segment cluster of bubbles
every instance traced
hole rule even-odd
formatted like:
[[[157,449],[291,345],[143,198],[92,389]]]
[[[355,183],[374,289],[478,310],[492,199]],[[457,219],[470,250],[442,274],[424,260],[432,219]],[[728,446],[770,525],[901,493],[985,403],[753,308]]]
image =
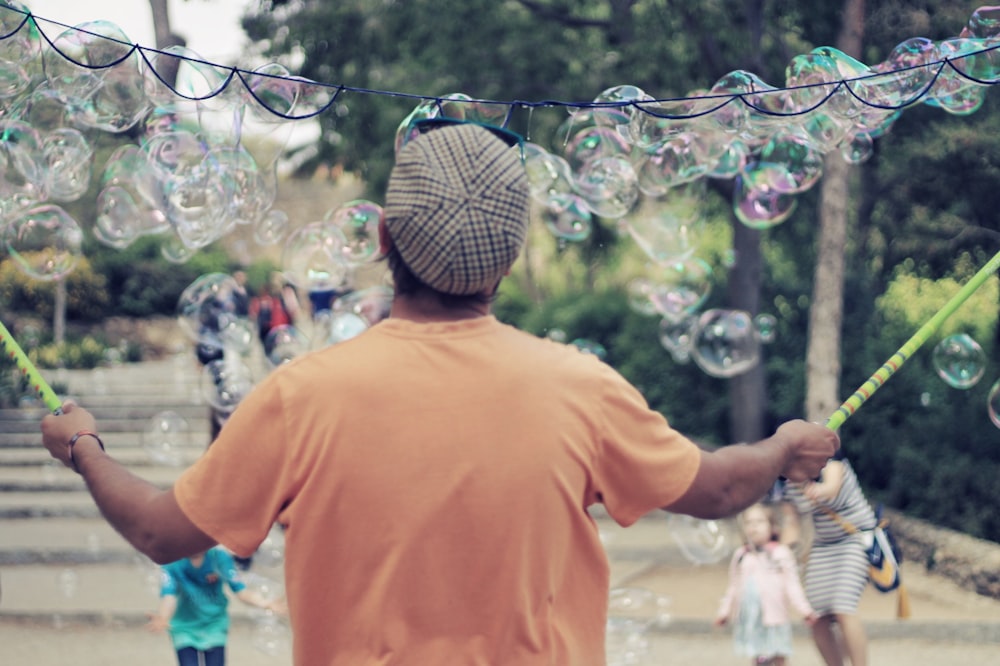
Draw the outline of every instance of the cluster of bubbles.
[[[235,70],[207,62],[198,54],[180,45],[153,52],[134,46],[120,27],[109,21],[90,21],[43,38],[43,25],[19,2],[7,2],[0,9],[0,69],[4,72],[0,89],[0,195],[0,230],[5,248],[27,274],[39,280],[59,279],[72,271],[81,254],[84,227],[60,206],[87,194],[96,171],[99,188],[96,219],[88,230],[98,241],[115,248],[125,248],[143,235],[164,236],[163,251],[166,258],[180,263],[240,225],[253,225],[255,240],[263,245],[279,243],[289,233],[289,216],[273,207],[277,190],[276,163],[293,127],[286,119],[307,116],[332,102],[332,88],[294,77],[282,66],[274,63],[238,74],[240,85],[231,85]],[[99,131],[119,135],[123,142],[102,165],[94,165],[93,135]],[[243,127],[252,122],[268,144],[252,153],[242,143]],[[356,246],[370,241],[356,237],[352,220],[346,220],[342,242],[349,259],[356,257]]]
[[[609,666],[633,666],[646,663],[651,649],[649,634],[655,631],[665,629],[671,621],[670,609],[672,604],[670,598],[656,593],[649,589],[636,587],[617,587],[610,590],[606,636],[606,658]]]
[[[738,70],[724,75],[709,88],[690,91],[683,99],[657,99],[634,85],[620,85],[602,91],[589,106],[573,109],[548,146],[528,141],[521,146],[532,192],[545,227],[563,243],[586,240],[599,218],[616,221],[619,232],[633,239],[652,262],[653,269],[629,285],[630,304],[638,311],[662,317],[661,342],[679,363],[690,359],[711,376],[732,378],[759,363],[759,343],[773,341],[775,327],[772,316],[754,322],[748,312],[721,309],[695,317],[710,293],[711,266],[696,256],[704,218],[701,206],[709,179],[734,179],[733,214],[743,225],[763,230],[785,222],[796,209],[797,195],[812,188],[821,178],[824,156],[836,150],[850,163],[859,163],[871,156],[874,140],[889,130],[906,106],[919,102],[959,115],[974,113],[984,102],[986,89],[1000,80],[1000,8],[979,7],[958,37],[937,42],[917,37],[898,44],[884,61],[869,66],[830,46],[794,57],[787,66],[784,87],[772,86],[750,71]],[[507,107],[456,93],[419,105],[397,128],[396,150],[411,138],[414,120],[445,117],[491,125],[506,125]]]
[[[202,367],[200,379],[200,396],[212,409],[215,416],[224,422],[254,387],[258,378],[249,362],[258,333],[248,313],[240,313],[235,295],[242,289],[233,276],[225,273],[209,273],[200,276],[187,286],[179,297],[176,311],[180,328],[199,352],[199,357],[209,359]],[[351,339],[388,316],[393,294],[391,287],[380,285],[354,290],[343,280],[313,281],[313,274],[309,271],[304,284],[330,294],[330,307],[314,312],[311,336],[307,336],[294,323],[273,327],[261,342],[269,368],[275,368],[307,352]],[[167,430],[162,415],[158,415],[151,426],[159,436],[151,438],[146,451],[160,462],[175,464],[168,451],[176,446],[173,440],[180,436],[175,426]],[[350,245],[356,253],[359,244]],[[333,256],[324,252],[324,260]]]
[[[246,70],[212,64],[184,46],[157,51],[136,47],[112,21],[90,21],[49,36],[27,7],[15,1],[0,6],[0,192],[0,244],[27,275],[40,280],[58,280],[74,270],[86,230],[109,247],[125,248],[144,235],[160,235],[164,256],[178,263],[242,225],[250,225],[259,245],[282,245],[283,275],[301,291],[347,289],[354,269],[376,257],[379,204],[364,200],[351,201],[294,230],[286,213],[273,207],[277,191],[276,163],[295,121],[329,108],[340,88],[293,76],[277,62]],[[601,219],[612,221],[648,255],[652,268],[629,285],[630,304],[641,312],[661,317],[660,342],[678,362],[694,361],[705,373],[725,379],[747,371],[759,362],[760,344],[774,339],[774,320],[737,310],[700,311],[709,294],[712,267],[696,256],[705,217],[701,206],[710,179],[734,180],[732,211],[741,224],[763,230],[784,222],[795,211],[797,195],[810,189],[822,175],[823,156],[836,151],[853,164],[869,158],[874,140],[889,130],[904,108],[921,103],[958,115],[974,114],[984,102],[986,89],[1000,81],[1000,8],[983,6],[973,12],[959,36],[939,41],[916,37],[900,42],[882,62],[868,65],[828,45],[790,59],[781,88],[747,70],[735,70],[681,98],[660,99],[628,83],[604,90],[588,104],[567,105],[571,112],[546,145],[528,140],[520,146],[542,224],[561,242],[584,241]],[[346,304],[325,314],[312,342],[292,327],[274,332],[272,364],[277,365],[311,347],[351,338],[378,318],[364,314],[369,305]],[[504,127],[515,103],[478,100],[456,92],[420,103],[400,124],[394,141],[397,149],[411,137],[415,120],[442,116]],[[247,391],[248,372],[233,359],[206,368],[203,392],[213,406],[226,411]],[[192,339],[235,351],[250,345],[252,328],[236,316],[214,331],[197,330]],[[98,178],[97,219],[86,229],[60,206],[89,192],[95,171]],[[98,131],[120,136],[123,144],[97,166],[91,137]],[[243,129],[251,123],[271,141],[252,153],[243,143]],[[603,356],[590,340],[579,340],[581,349]],[[370,296],[381,305],[383,293]]]

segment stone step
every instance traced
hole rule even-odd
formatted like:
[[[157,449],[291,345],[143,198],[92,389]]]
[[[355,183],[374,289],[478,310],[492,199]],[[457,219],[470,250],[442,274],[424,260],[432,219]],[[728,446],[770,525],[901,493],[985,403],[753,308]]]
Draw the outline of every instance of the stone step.
[[[120,563],[75,564],[70,566],[62,564],[41,564],[20,566],[2,571],[3,603],[3,615],[22,617],[54,615],[73,616],[88,616],[143,617],[157,609],[160,577],[159,567],[146,558],[136,553],[131,561]],[[254,566],[246,579],[248,585],[283,594],[283,576],[280,567],[269,568]],[[263,612],[240,603],[234,603],[229,606],[233,616],[246,618]]]
[[[147,430],[153,427],[155,414],[148,418],[124,421],[103,419],[98,418],[97,421],[102,440],[107,447],[113,442],[118,446],[137,445],[141,442]],[[36,422],[30,427],[25,427],[22,432],[4,432],[0,429],[0,448],[31,448],[40,444],[41,438],[40,423]],[[187,430],[174,435],[181,440],[190,439],[198,442],[207,441],[210,425],[208,408],[200,408],[199,413],[189,418],[181,416]]]
[[[108,450],[118,462],[130,467],[143,467],[161,465],[176,466],[176,463],[156,459],[141,445],[142,435],[134,433],[116,433],[111,436],[101,436]],[[40,436],[36,436],[34,440],[28,441],[22,446],[6,446],[0,442],[0,467],[19,468],[37,466],[54,466],[61,467],[40,444]],[[187,444],[183,449],[184,459],[193,459],[200,455],[208,441],[207,423],[205,433],[191,433],[186,440]]]
[[[7,467],[0,467],[0,493],[33,493],[37,494],[54,493],[64,493],[70,491],[87,491],[83,478],[64,466],[43,466]],[[133,473],[155,485],[166,488],[179,476],[185,465],[173,467],[159,465],[129,468]]]

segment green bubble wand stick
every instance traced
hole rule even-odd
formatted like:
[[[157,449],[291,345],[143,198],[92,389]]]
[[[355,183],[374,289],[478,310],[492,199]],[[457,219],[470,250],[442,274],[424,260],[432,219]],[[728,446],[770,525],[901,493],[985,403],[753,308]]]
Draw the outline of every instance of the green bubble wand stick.
[[[825,426],[835,431],[899,369],[940,327],[946,319],[950,316],[994,273],[1000,268],[1000,251],[988,262],[936,313],[914,333],[908,341],[901,347],[829,417]]]
[[[16,366],[26,378],[46,406],[55,414],[62,414],[62,404],[60,400],[18,344],[4,324],[0,321],[0,348],[7,357],[14,361]]]

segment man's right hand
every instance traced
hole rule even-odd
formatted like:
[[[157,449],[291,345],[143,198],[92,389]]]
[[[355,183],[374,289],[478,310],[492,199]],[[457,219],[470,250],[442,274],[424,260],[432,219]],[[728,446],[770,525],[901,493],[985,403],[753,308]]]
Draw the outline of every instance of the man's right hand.
[[[840,445],[839,435],[825,426],[801,420],[793,420],[782,424],[773,436],[789,448],[789,458],[782,472],[782,476],[793,482],[803,482],[817,478],[829,459],[833,457]]]

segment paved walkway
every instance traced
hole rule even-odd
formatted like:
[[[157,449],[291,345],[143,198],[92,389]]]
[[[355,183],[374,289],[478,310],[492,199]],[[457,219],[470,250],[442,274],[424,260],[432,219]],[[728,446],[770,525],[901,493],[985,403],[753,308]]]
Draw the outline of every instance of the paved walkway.
[[[135,553],[99,516],[77,475],[47,463],[47,456],[38,444],[37,421],[41,412],[23,411],[0,414],[0,605],[0,666],[32,663],[40,666],[130,663],[140,660],[149,666],[175,664],[167,639],[142,630],[145,614],[156,607],[156,567]],[[635,654],[632,664],[743,664],[745,659],[732,656],[728,632],[711,628],[711,618],[726,583],[725,561],[694,565],[673,537],[668,516],[654,513],[625,530],[597,512],[595,516],[612,564],[612,587],[641,590],[659,597],[666,614],[631,645],[646,649],[644,655]],[[962,589],[909,563],[904,570],[913,609],[911,620],[895,619],[895,596],[868,590],[859,611],[872,638],[871,663],[878,665],[1000,664],[1000,602]],[[141,443],[150,418],[166,408],[188,414],[192,452],[196,455],[207,440],[206,410],[199,404],[196,369],[183,358],[104,370],[99,376],[101,392],[93,393],[94,373],[67,373],[61,378],[85,406],[102,411],[102,428],[107,424],[109,449],[141,475],[156,483],[168,484],[182,467],[152,460]],[[229,663],[246,666],[290,664],[287,626],[234,601],[234,623]],[[821,664],[801,626],[796,637],[795,666]],[[279,561],[252,569],[256,584],[280,587],[281,569]],[[722,531],[735,546],[733,525],[721,522]]]

